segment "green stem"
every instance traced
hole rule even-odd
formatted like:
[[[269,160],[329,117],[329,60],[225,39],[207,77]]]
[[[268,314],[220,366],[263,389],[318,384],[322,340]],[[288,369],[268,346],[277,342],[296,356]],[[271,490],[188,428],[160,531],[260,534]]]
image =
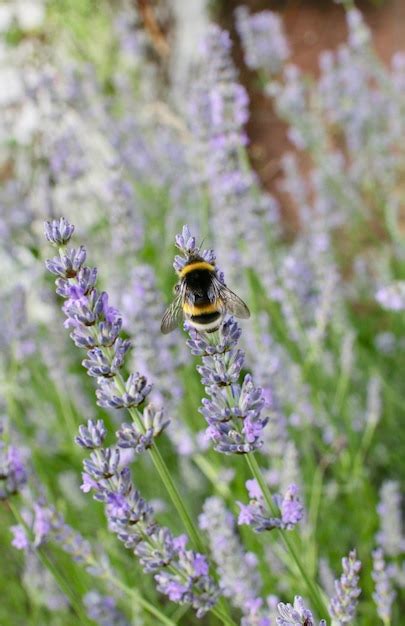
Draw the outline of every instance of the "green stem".
[[[308,575],[305,567],[301,561],[291,540],[285,532],[276,529],[287,551],[296,565],[306,585],[314,606],[321,617],[328,615],[328,612],[316,584]],[[279,517],[279,512],[276,505],[273,500],[271,493],[255,457],[253,454],[246,454],[245,458],[251,472],[259,485],[266,503],[272,515]]]
[[[186,505],[177,488],[174,482],[170,472],[158,448],[154,442],[149,451],[153,463],[171,500],[181,519],[189,537],[197,550],[204,553],[204,545],[199,533],[190,515]],[[135,409],[128,409],[133,420],[141,432],[145,432],[143,422],[139,412]]]
[[[201,454],[197,453],[192,456],[192,459],[195,464],[210,482],[213,486],[216,492],[222,497],[226,500],[231,499],[232,495],[229,486],[219,481],[218,470]]]
[[[204,553],[205,549],[198,530],[195,525],[184,502],[175,484],[164,460],[156,444],[154,444],[150,451],[151,458],[173,503],[181,518],[191,540],[199,551]]]
[[[228,626],[236,626],[236,624],[234,620],[230,617],[218,606],[214,607],[213,606],[212,613],[215,615],[222,621],[222,623]]]
[[[169,470],[158,448],[154,442],[149,451],[153,463],[173,504],[179,515],[190,539],[197,550],[204,553],[204,545],[199,533],[187,509],[187,507],[176,486]],[[128,411],[133,421],[141,432],[146,433],[141,414],[137,408],[129,408]],[[118,390],[121,394],[125,392],[125,385],[121,375],[118,374],[115,379],[115,383]]]
[[[322,486],[325,469],[321,464],[315,471],[313,479],[311,497],[308,509],[308,530],[309,528],[308,537],[308,543],[310,544],[311,564],[310,570],[314,575],[316,571],[317,559],[317,545],[315,540],[315,536],[322,493]]]
[[[362,439],[358,450],[353,462],[353,476],[357,477],[361,474],[361,469],[363,466],[366,455],[371,444],[377,425],[378,421],[373,421],[372,423],[368,423],[367,425]]]

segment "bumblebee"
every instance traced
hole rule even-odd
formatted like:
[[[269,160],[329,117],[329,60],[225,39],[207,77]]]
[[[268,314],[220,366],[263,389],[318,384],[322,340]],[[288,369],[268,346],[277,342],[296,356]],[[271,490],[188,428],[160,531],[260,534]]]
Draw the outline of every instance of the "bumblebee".
[[[179,280],[175,286],[174,290],[176,297],[164,314],[161,325],[161,332],[165,334],[169,333],[177,327],[182,319],[186,320],[188,324],[200,332],[213,332],[218,329],[226,313],[229,313],[239,318],[246,319],[250,317],[249,309],[243,301],[220,281],[214,264],[208,262],[195,251],[189,255],[185,264],[178,272]]]

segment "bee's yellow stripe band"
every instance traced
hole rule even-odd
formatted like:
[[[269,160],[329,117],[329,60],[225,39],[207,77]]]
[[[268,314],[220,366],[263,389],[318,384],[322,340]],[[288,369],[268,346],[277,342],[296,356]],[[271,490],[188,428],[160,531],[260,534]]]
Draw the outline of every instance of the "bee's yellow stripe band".
[[[187,315],[199,315],[207,313],[212,313],[218,311],[218,306],[216,302],[207,305],[199,306],[191,305],[187,303],[183,303],[183,312]]]
[[[214,271],[214,266],[207,262],[203,261],[198,261],[194,263],[190,263],[186,265],[181,269],[179,273],[180,277],[184,277],[187,274],[192,271],[199,270],[203,270]]]

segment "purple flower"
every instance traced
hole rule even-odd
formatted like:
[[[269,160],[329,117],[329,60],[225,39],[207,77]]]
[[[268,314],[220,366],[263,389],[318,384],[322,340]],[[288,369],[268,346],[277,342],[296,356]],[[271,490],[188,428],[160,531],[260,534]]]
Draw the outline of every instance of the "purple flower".
[[[387,556],[394,557],[400,556],[405,550],[405,538],[403,534],[401,508],[401,493],[398,481],[387,481],[383,483],[380,492],[380,500],[377,509],[380,519],[380,530],[377,536],[377,542]]]
[[[125,390],[122,394],[118,392],[115,383],[107,380],[99,381],[100,386],[96,393],[99,406],[110,408],[124,408],[136,407],[142,404],[150,392],[152,388],[144,376],[140,376],[138,372],[130,375],[125,383]]]
[[[106,430],[101,419],[96,422],[92,420],[88,420],[87,426],[83,426],[83,425],[79,427],[79,436],[74,440],[77,444],[84,448],[93,449],[101,447],[105,438],[106,434]]]
[[[187,536],[174,537],[168,528],[160,527],[154,518],[152,507],[144,500],[133,485],[128,467],[121,468],[119,447],[105,448],[101,442],[84,461],[83,491],[87,492],[92,491],[95,499],[104,502],[110,530],[130,549],[137,555],[145,572],[154,572],[157,588],[175,602],[191,604],[200,617],[214,605],[218,597],[218,589],[209,574],[207,561],[204,555],[187,549]],[[142,435],[130,426],[124,425],[117,434],[119,446],[141,448],[149,447],[150,441],[146,441],[147,435]],[[155,427],[160,427],[161,413],[149,406],[147,421],[151,430]],[[79,445],[86,448],[90,430],[95,424],[80,429]],[[104,424],[97,422],[97,431],[105,434]]]
[[[76,345],[87,350],[87,357],[82,362],[89,375],[97,379],[98,387],[96,394],[100,406],[117,409],[137,407],[144,402],[151,389],[145,378],[137,374],[130,374],[125,383],[117,376],[124,364],[125,358],[131,347],[131,342],[121,337],[122,318],[118,310],[110,305],[107,292],[99,292],[95,287],[97,270],[84,266],[86,251],[82,245],[78,250],[71,249],[66,251],[61,237],[57,235],[62,229],[63,233],[73,233],[74,228],[62,218],[46,224],[46,233],[53,237],[52,241],[58,247],[59,256],[46,262],[47,269],[60,277],[56,281],[57,291],[65,300],[63,310],[67,318],[64,325],[72,329],[71,336]],[[154,413],[154,418],[151,417],[153,410],[149,409],[145,414],[145,423],[140,426],[142,436],[146,437],[143,446],[137,448],[139,452],[152,444],[150,438],[156,437],[166,426],[168,422],[160,413]],[[102,441],[92,426],[87,426],[93,430],[80,435],[82,446],[86,439],[94,447],[98,447],[92,439],[93,435]],[[84,482],[82,489],[87,490],[90,482]],[[138,419],[142,420],[140,411]]]
[[[293,484],[289,486],[284,496],[277,494],[273,497],[275,503],[280,510],[281,517],[274,517],[266,508],[262,492],[256,480],[247,480],[246,485],[250,498],[250,501],[248,505],[238,502],[240,510],[238,521],[240,525],[246,524],[252,526],[257,533],[276,528],[284,530],[290,530],[303,519],[304,512],[304,508],[298,496],[298,487]]]
[[[34,506],[34,519],[33,523],[32,528],[34,535],[34,545],[38,546],[42,544],[52,529],[52,512],[46,507],[36,503]]]
[[[238,517],[238,525],[245,525],[243,524],[250,525],[254,521],[256,512],[252,505],[245,505],[242,503],[238,502],[238,507],[239,505],[240,511]]]
[[[212,229],[218,247],[223,255],[222,262],[231,285],[236,280],[240,281],[241,275],[236,269],[241,266],[254,268],[257,257],[261,258],[266,283],[272,281],[273,270],[269,262],[268,246],[275,233],[278,220],[278,205],[274,198],[260,189],[256,175],[250,167],[244,150],[247,143],[247,136],[244,126],[248,119],[248,97],[245,89],[237,82],[237,72],[231,57],[231,42],[229,33],[212,24],[207,30],[202,47],[200,61],[200,72],[196,72],[190,91],[188,118],[193,141],[192,145],[195,167],[194,175],[198,182],[203,182],[212,208]],[[185,262],[178,256],[175,263],[180,266]],[[238,245],[242,237],[247,245]]]
[[[30,543],[25,530],[22,526],[18,525],[9,527],[12,532],[13,536],[12,545],[19,550],[25,550],[29,549]]]
[[[277,13],[270,11],[262,11],[251,15],[245,6],[240,6],[235,10],[236,20],[236,26],[243,45],[244,56],[246,64],[249,68],[256,70],[260,70],[266,73],[270,76],[279,73],[284,63],[290,55],[289,47],[283,31],[282,22],[280,17]]]
[[[369,43],[371,36],[370,32],[364,21],[362,14],[357,8],[351,8],[346,12],[347,19],[347,23],[349,30],[349,37],[348,35],[349,45],[355,50],[361,50],[365,45]]]
[[[405,309],[405,281],[396,281],[390,285],[382,287],[378,290],[375,296],[377,301],[384,309],[392,311],[401,311]]]
[[[384,624],[389,624],[391,619],[392,605],[395,598],[396,594],[392,587],[390,572],[386,566],[384,559],[384,554],[381,548],[373,551],[373,564],[372,577],[375,584],[375,590],[373,594],[373,598],[377,607],[377,612]]]
[[[176,602],[180,602],[185,595],[187,591],[187,587],[179,582],[175,580],[170,579],[166,581],[165,577],[157,575],[156,579],[161,591],[167,595],[171,601]]]
[[[66,245],[69,241],[74,231],[74,226],[67,221],[63,216],[58,220],[54,220],[50,223],[49,221],[45,222],[45,235],[48,241],[52,244],[58,246],[62,246]]]
[[[27,482],[28,474],[26,465],[24,461],[21,449],[15,446],[6,444],[2,437],[2,426],[0,423],[0,501],[8,498],[13,495],[18,493]]]
[[[64,279],[68,279],[75,278],[84,263],[86,259],[86,249],[81,245],[79,249],[70,249],[62,252],[60,257],[56,257],[49,259],[45,262],[46,268],[52,273]]]
[[[294,605],[281,603],[278,604],[279,617],[277,619],[277,626],[315,626],[315,622],[311,611],[305,607],[303,600],[300,596],[295,596]],[[326,626],[326,622],[323,618],[319,623],[319,626]]]
[[[208,537],[212,556],[217,565],[221,590],[234,606],[242,611],[245,619],[241,624],[254,624],[253,615],[258,618],[263,615],[260,609],[262,602],[259,597],[262,584],[258,570],[258,559],[253,553],[246,553],[236,530],[236,522],[232,514],[225,506],[222,500],[217,497],[211,497],[205,501],[202,513],[199,518],[200,527],[205,531]],[[243,570],[243,577],[239,574]],[[248,620],[252,616],[252,623]]]
[[[89,492],[93,489],[97,489],[98,488],[98,484],[90,475],[85,472],[82,473],[82,478],[83,482],[80,488],[84,493],[88,493]]]
[[[345,624],[350,623],[354,620],[357,604],[357,599],[362,590],[358,587],[359,578],[358,574],[361,568],[361,562],[356,559],[356,551],[352,550],[349,554],[349,556],[342,559],[343,573],[339,580],[335,580],[335,587],[336,595],[332,598],[330,603],[329,612],[332,618],[337,620],[338,624]]]
[[[287,490],[282,500],[280,508],[282,516],[282,521],[288,529],[294,527],[303,518],[304,512],[304,508],[298,497],[298,493],[299,491],[297,485],[291,484]]]
[[[240,330],[235,320],[231,318],[222,322],[217,332],[211,334],[200,332],[186,325],[190,338],[188,345],[193,354],[202,355],[202,365],[197,367],[209,399],[204,397],[200,411],[208,423],[206,434],[215,444],[215,450],[226,453],[246,454],[260,448],[262,444],[262,432],[268,421],[268,417],[262,417],[261,413],[264,406],[264,400],[261,388],[255,386],[249,373],[244,377],[242,385],[239,381],[244,362],[244,353],[236,346],[240,336]],[[177,241],[185,245],[194,240],[189,230],[185,225],[182,235],[177,235]],[[188,253],[186,248],[180,248],[186,259]]]
[[[208,575],[209,568],[208,565],[206,558],[202,555],[201,554],[197,554],[194,559],[193,563],[194,575],[198,577],[200,576],[204,576]]]
[[[108,515],[114,518],[125,518],[129,513],[129,506],[124,494],[111,492],[107,496],[107,509]]]
[[[100,626],[129,626],[130,622],[125,617],[117,607],[115,599],[110,596],[103,596],[98,592],[93,590],[89,592],[84,596],[83,601],[88,615],[90,619],[95,621]]]

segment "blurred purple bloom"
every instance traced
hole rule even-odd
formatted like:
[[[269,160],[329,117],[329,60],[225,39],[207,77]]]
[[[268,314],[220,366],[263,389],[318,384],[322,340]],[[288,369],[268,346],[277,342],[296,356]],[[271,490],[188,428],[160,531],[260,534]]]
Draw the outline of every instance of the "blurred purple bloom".
[[[377,509],[380,519],[380,530],[376,538],[379,545],[383,550],[385,554],[391,557],[397,557],[404,553],[405,549],[405,538],[403,534],[402,524],[401,493],[398,481],[387,481],[383,483],[380,492],[380,500]]]
[[[202,48],[199,71],[195,73],[191,87],[188,110],[188,119],[194,141],[192,146],[195,175],[198,182],[205,183],[212,209],[212,227],[217,248],[221,250],[222,258],[221,263],[225,268],[230,283],[240,279],[240,274],[235,269],[241,265],[253,268],[257,257],[261,258],[265,268],[262,273],[267,283],[272,281],[272,270],[269,264],[268,241],[273,238],[278,219],[278,205],[274,198],[260,189],[255,172],[249,167],[244,149],[248,139],[244,127],[248,117],[248,96],[243,86],[237,82],[237,73],[230,51],[232,46],[229,34],[212,23],[207,30]],[[237,243],[243,239],[246,244],[242,247]]]
[[[375,585],[375,589],[373,596],[377,609],[378,615],[385,624],[389,624],[391,619],[392,605],[395,598],[396,594],[392,587],[392,582],[390,572],[385,563],[383,550],[379,548],[373,552],[373,564],[372,577]]]
[[[370,42],[371,36],[370,32],[364,21],[362,14],[357,8],[350,8],[346,13],[349,32],[348,38],[349,44],[354,50],[361,50],[364,46]]]
[[[280,509],[283,523],[288,529],[293,528],[303,518],[304,512],[303,506],[299,499],[299,491],[297,485],[294,484],[290,485],[281,501]]]
[[[256,479],[251,479],[246,481],[245,485],[248,492],[250,498],[258,500],[262,499],[262,492],[258,483]]]
[[[35,502],[33,511],[34,513],[32,528],[34,535],[34,545],[37,546],[41,545],[52,529],[52,511],[46,507],[39,504]]]
[[[15,525],[10,527],[11,532],[12,530],[13,536],[12,545],[19,550],[25,550],[29,549],[30,543],[25,530],[21,525]]]
[[[256,480],[247,480],[246,485],[250,498],[250,501],[248,505],[238,502],[240,510],[238,521],[240,525],[246,524],[252,526],[256,532],[261,532],[278,528],[284,530],[290,530],[303,519],[304,512],[304,508],[299,498],[297,485],[291,484],[283,496],[276,494],[273,498],[281,513],[281,517],[275,517],[267,510],[261,490]]]
[[[28,472],[22,451],[17,447],[13,445],[7,445],[2,437],[2,426],[0,423],[0,501],[4,500],[13,495],[18,493],[27,482]]]
[[[253,618],[265,617],[261,610],[262,600],[258,597],[262,586],[262,582],[259,575],[257,557],[252,553],[245,551],[236,530],[236,522],[232,514],[225,506],[222,500],[217,497],[211,497],[205,501],[202,513],[199,518],[200,527],[207,533],[213,558],[217,565],[221,589],[225,596],[229,598],[233,606],[242,610],[244,617],[241,623],[246,626],[256,623]],[[240,576],[241,567],[245,575]]]
[[[251,15],[245,6],[240,6],[235,10],[236,20],[236,26],[243,45],[244,55],[246,64],[249,68],[265,72],[270,76],[279,73],[284,63],[288,58],[290,53],[288,44],[283,30],[282,19],[277,13],[270,11],[262,11]]]
[[[84,596],[83,601],[89,618],[96,621],[99,626],[129,626],[130,623],[116,606],[116,602],[114,598],[110,596],[104,596],[94,590],[89,592]]]
[[[380,288],[375,295],[377,301],[384,309],[392,311],[401,311],[405,310],[405,281],[397,281],[389,285]]]
[[[347,557],[342,559],[343,573],[340,579],[335,581],[335,590],[336,594],[331,600],[329,610],[330,616],[340,624],[347,624],[352,622],[355,617],[356,608],[358,603],[357,599],[361,592],[359,585],[359,578],[358,574],[361,568],[361,562],[356,557],[356,551],[352,550]]]

